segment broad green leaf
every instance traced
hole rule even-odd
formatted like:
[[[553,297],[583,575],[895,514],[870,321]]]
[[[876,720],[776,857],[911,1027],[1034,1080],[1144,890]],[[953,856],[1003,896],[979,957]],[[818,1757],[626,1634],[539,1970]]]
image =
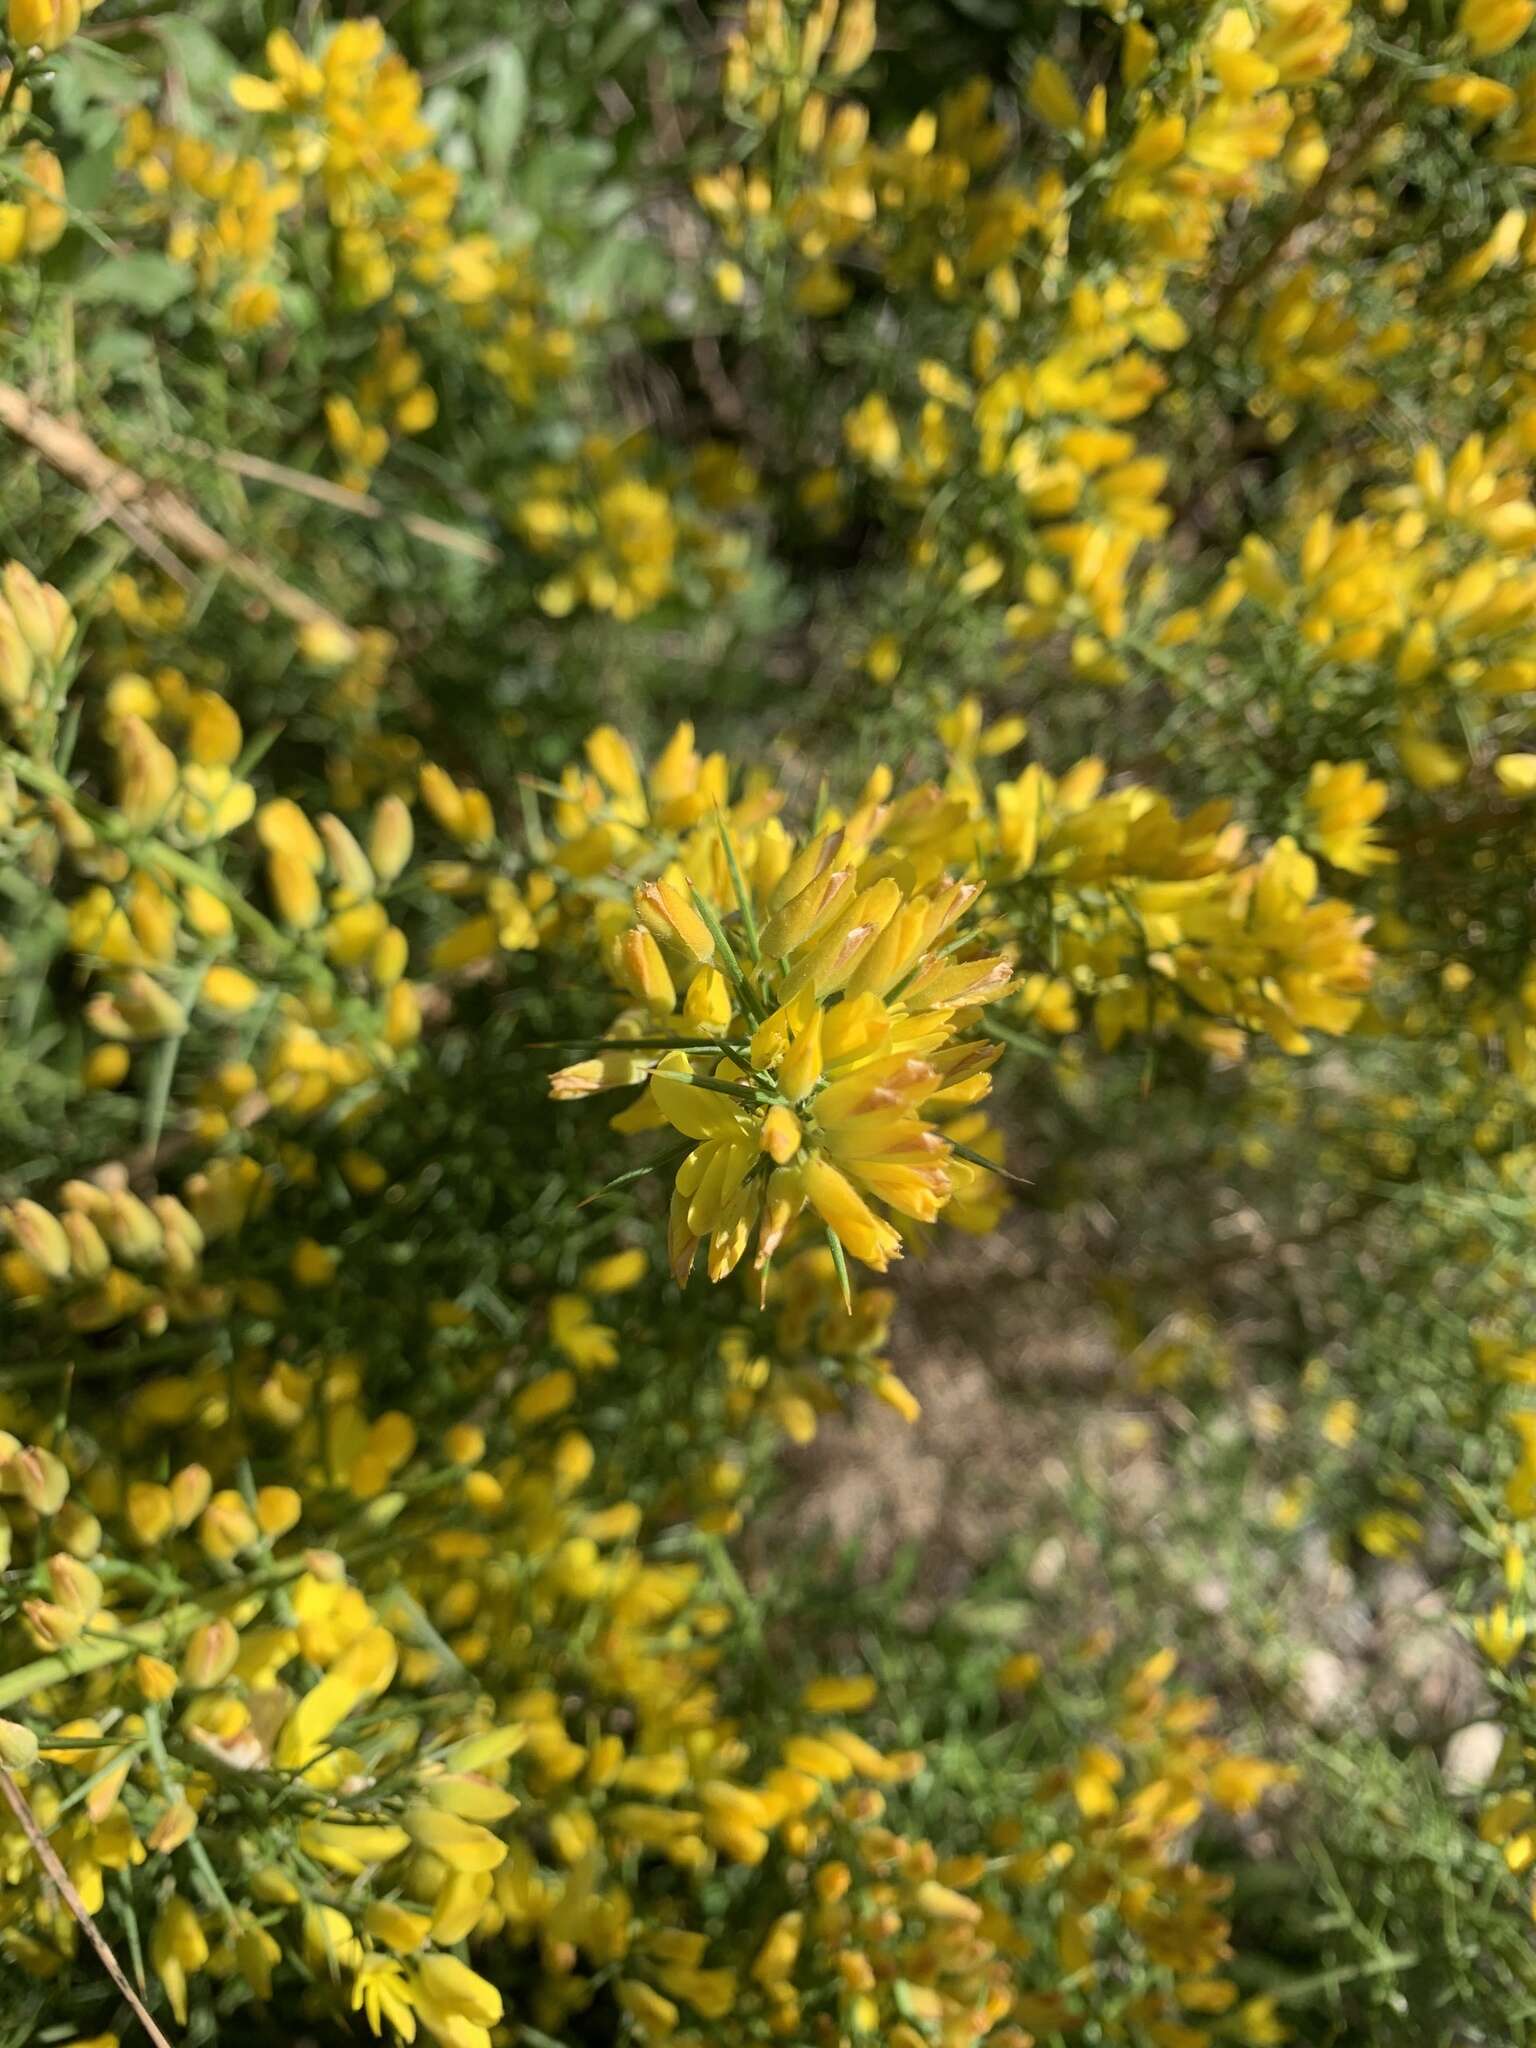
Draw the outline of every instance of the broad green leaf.
[[[618,19],[598,44],[590,60],[593,75],[599,78],[609,75],[617,68],[621,60],[655,28],[660,17],[660,9],[649,0],[633,0],[627,9],[619,11]]]
[[[156,253],[147,251],[106,259],[88,271],[74,291],[80,304],[119,304],[149,316],[161,313],[191,290],[193,281],[191,270]]]
[[[155,17],[154,32],[165,48],[169,59],[181,73],[193,99],[212,101],[216,111],[226,99],[229,83],[240,67],[208,28],[184,15],[166,14]]]
[[[149,335],[129,327],[115,326],[93,341],[88,351],[88,363],[97,375],[128,376],[143,372],[153,361],[153,344]]]
[[[479,135],[482,159],[487,177],[495,184],[505,184],[515,148],[525,122],[528,100],[528,83],[525,63],[519,50],[511,43],[498,43],[486,58],[486,86],[480,108]]]
[[[76,158],[66,171],[66,193],[72,208],[82,213],[93,213],[102,207],[112,189],[119,145],[115,135],[116,125],[114,121],[114,139]]]
[[[65,129],[77,129],[86,110],[93,105],[126,106],[149,101],[157,90],[156,81],[145,68],[105,44],[76,37],[70,43],[67,62],[59,63],[52,89],[52,108]]]

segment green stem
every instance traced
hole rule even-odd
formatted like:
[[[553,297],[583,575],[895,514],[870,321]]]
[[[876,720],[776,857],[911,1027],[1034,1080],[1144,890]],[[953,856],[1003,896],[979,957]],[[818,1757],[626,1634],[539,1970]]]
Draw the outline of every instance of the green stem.
[[[0,122],[9,112],[18,91],[28,76],[28,67],[19,50],[14,57],[0,102]]]
[[[155,1651],[183,1628],[194,1626],[208,1611],[201,1601],[181,1602],[150,1621],[139,1623],[114,1633],[99,1635],[62,1651],[36,1660],[0,1678],[0,1709],[22,1703],[37,1692],[123,1660],[142,1651]]]
[[[204,1845],[193,1833],[184,1845],[211,1904],[222,1911],[232,1932],[238,1932],[238,1917]],[[146,1734],[151,1757],[159,1774],[162,1789],[169,1799],[173,1787],[180,1783],[166,1748],[158,1705],[149,1704],[145,1711]]]
[[[41,1690],[122,1661],[141,1652],[161,1649],[230,1601],[252,1592],[268,1590],[303,1575],[309,1567],[306,1557],[301,1556],[175,1604],[158,1615],[110,1633],[99,1633],[56,1653],[35,1660],[0,1677],[0,1710],[23,1702]]]
[[[101,1633],[0,1676],[0,1711],[23,1702],[38,1691],[122,1661],[137,1652],[162,1648],[201,1620],[254,1593],[270,1591],[286,1585],[312,1569],[308,1552],[209,1589],[151,1618],[111,1633]],[[374,1556],[399,1552],[404,1544],[429,1540],[442,1526],[436,1522],[404,1538],[393,1530],[345,1555],[349,1571]],[[417,1499],[461,1477],[456,1467],[399,1490]],[[347,1532],[345,1527],[335,1532],[338,1540]],[[365,1506],[359,1519],[365,1520],[368,1511]]]
[[[0,1366],[0,1390],[48,1383],[70,1372],[77,1382],[130,1374],[170,1359],[191,1357],[207,1350],[212,1340],[207,1330],[199,1335],[152,1341],[141,1345],[107,1353],[87,1353],[50,1360],[30,1359]]]

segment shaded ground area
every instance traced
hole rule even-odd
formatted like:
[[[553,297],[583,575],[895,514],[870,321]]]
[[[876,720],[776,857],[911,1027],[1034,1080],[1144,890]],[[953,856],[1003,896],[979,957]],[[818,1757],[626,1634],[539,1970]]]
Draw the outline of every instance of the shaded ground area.
[[[924,1409],[915,1426],[869,1400],[787,1455],[790,1486],[752,1543],[749,1570],[767,1575],[787,1528],[798,1545],[821,1534],[829,1558],[853,1559],[859,1579],[876,1580],[903,1554],[912,1563],[905,1618],[919,1626],[1006,1555],[1029,1622],[1031,1646],[1050,1653],[1049,1630],[1082,1631],[1133,1607],[1152,1628],[1165,1616],[1186,1631],[1186,1667],[1197,1682],[1243,1693],[1249,1706],[1325,1733],[1349,1728],[1436,1746],[1451,1777],[1475,1785],[1493,1770],[1479,1663],[1417,1563],[1339,1556],[1322,1535],[1306,1537],[1284,1570],[1244,1555],[1241,1530],[1214,1528],[1201,1538],[1200,1457],[1243,1459],[1269,1426],[1269,1396],[1245,1378],[1240,1336],[1298,1313],[1296,1290],[1276,1264],[1258,1218],[1229,1207],[1213,1248],[1239,1340],[1222,1406],[1230,1415],[1200,1428],[1175,1394],[1140,1386],[1108,1299],[1128,1226],[1093,1208],[1065,1217],[1024,1209],[984,1240],[947,1233],[933,1253],[903,1271],[890,1352]],[[1233,1498],[1230,1473],[1209,1488],[1211,1503]],[[1145,1256],[1159,1258],[1151,1219]]]
[[[851,1419],[824,1424],[814,1443],[789,1455],[795,1491],[791,1510],[799,1527],[821,1525],[837,1548],[858,1544],[863,1569],[876,1576],[901,1546],[916,1545],[921,1557],[916,1588],[933,1598],[953,1597],[997,1552],[1001,1538],[1035,1520],[1043,1500],[1064,1490],[1070,1458],[1084,1441],[1135,1417],[1108,1315],[1085,1302],[1068,1275],[1054,1276],[1016,1230],[979,1240],[950,1235],[904,1285],[891,1351],[924,1411],[914,1426],[874,1403],[864,1403]]]

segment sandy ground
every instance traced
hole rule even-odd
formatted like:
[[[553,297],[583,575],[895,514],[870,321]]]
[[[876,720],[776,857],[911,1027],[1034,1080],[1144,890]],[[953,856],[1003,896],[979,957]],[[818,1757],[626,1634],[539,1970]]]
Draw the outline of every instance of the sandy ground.
[[[1138,1389],[1101,1288],[1113,1254],[1104,1220],[1020,1211],[984,1240],[950,1234],[901,1273],[890,1353],[924,1409],[913,1426],[872,1400],[823,1425],[813,1444],[786,1452],[790,1486],[749,1551],[749,1571],[768,1573],[784,1523],[799,1544],[818,1534],[837,1552],[856,1547],[860,1577],[878,1577],[901,1550],[916,1551],[909,1620],[963,1597],[977,1572],[1005,1551],[1018,1560],[1018,1593],[1044,1622],[1052,1611],[1085,1628],[1107,1596],[1105,1545],[1133,1554],[1149,1563],[1149,1614],[1159,1600],[1181,1610],[1211,1654],[1202,1681],[1255,1686],[1259,1666],[1221,1565],[1169,1542],[1172,1436],[1179,1430],[1179,1404]],[[1419,1564],[1342,1558],[1318,1535],[1275,1589],[1275,1614],[1289,1641],[1284,1684],[1267,1706],[1321,1731],[1351,1727],[1433,1744],[1450,1772],[1475,1779],[1492,1768],[1481,1717],[1487,1708],[1478,1665]],[[1258,1327],[1258,1283],[1234,1267],[1230,1301],[1241,1333],[1246,1295],[1255,1298],[1249,1326]],[[1252,1397],[1237,1357],[1231,1399],[1234,1413]],[[1097,1499],[1091,1531],[1075,1507],[1086,1485]]]

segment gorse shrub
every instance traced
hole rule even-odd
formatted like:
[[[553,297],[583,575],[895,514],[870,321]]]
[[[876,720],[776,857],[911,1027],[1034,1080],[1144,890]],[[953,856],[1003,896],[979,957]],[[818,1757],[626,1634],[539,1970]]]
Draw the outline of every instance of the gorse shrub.
[[[1536,381],[1535,95],[1520,45],[1536,0],[1235,0],[1207,10],[752,0],[742,10],[417,4],[382,16],[10,0],[0,92],[0,1224],[0,2044],[247,2040],[933,2048],[1523,2041],[1536,2019],[1528,1576],[1536,1507],[1535,841]],[[1031,1330],[1030,1258],[1071,1258],[1078,1317],[1114,1323],[1113,1409],[1161,1471],[1160,1505],[1134,1523],[1057,1383],[994,1349],[1001,1399],[1059,1420],[1067,1450],[1018,1477],[989,1559],[954,1601],[827,1557],[780,1449],[925,1422],[921,1304],[964,1234],[962,1261]],[[1435,1703],[1330,1645],[1329,1615],[1385,1640],[1408,1601]]]

